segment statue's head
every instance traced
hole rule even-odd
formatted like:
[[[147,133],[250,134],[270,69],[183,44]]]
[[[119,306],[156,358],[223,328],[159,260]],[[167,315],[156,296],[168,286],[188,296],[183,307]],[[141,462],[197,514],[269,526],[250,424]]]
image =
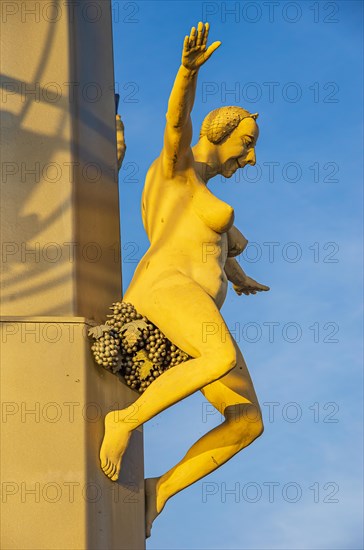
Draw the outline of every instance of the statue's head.
[[[241,107],[233,106],[226,106],[211,111],[205,118],[202,124],[200,134],[200,140],[205,139],[215,149],[214,152],[218,159],[219,165],[219,173],[226,177],[231,177],[238,169],[243,167],[247,164],[254,165],[256,161],[255,152],[254,148],[259,134],[259,130],[256,121],[258,117],[257,113],[252,114]]]

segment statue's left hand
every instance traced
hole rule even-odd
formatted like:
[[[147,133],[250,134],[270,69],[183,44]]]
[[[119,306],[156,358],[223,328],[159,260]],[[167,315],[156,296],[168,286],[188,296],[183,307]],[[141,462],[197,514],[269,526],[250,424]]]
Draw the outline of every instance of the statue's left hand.
[[[123,160],[125,155],[126,147],[124,136],[124,126],[122,121],[120,115],[116,114],[116,131],[117,151],[118,169],[120,170]]]
[[[237,285],[234,283],[233,287],[235,291],[239,296],[242,294],[248,295],[251,294],[255,294],[262,291],[268,291],[271,289],[267,286],[259,283],[250,277],[246,276],[243,282]]]
[[[192,27],[190,35],[185,37],[182,55],[182,65],[189,70],[197,70],[209,59],[212,54],[221,44],[221,42],[217,41],[212,44],[207,48],[207,41],[209,30],[209,23],[204,24],[200,22],[198,23],[197,32],[195,27]]]

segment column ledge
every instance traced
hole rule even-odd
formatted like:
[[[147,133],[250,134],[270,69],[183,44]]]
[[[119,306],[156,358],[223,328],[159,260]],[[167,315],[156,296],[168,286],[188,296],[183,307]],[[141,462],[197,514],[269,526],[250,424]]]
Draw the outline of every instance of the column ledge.
[[[84,324],[90,326],[95,326],[100,324],[94,320],[85,317],[71,316],[9,316],[5,315],[0,317],[0,323],[14,322],[23,323],[21,322],[32,323],[63,323]]]

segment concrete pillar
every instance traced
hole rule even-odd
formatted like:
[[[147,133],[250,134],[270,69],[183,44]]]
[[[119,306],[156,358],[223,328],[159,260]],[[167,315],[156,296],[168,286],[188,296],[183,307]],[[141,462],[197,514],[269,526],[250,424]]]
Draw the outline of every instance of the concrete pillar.
[[[142,431],[135,432],[123,464],[121,480],[115,485],[99,471],[98,452],[103,432],[102,413],[125,406],[135,399],[135,395],[115,377],[95,366],[90,354],[86,328],[105,319],[108,305],[121,297],[120,240],[115,135],[115,114],[110,0],[87,2],[38,2],[30,0],[5,1],[1,2],[2,121],[1,182],[1,300],[2,354],[1,360],[2,412],[2,547],[9,549],[140,549],[144,548],[144,512]]]
[[[105,314],[107,305],[121,294],[118,193],[116,161],[114,81],[110,5],[109,0],[86,2],[40,2],[19,0],[1,3],[2,17],[1,39],[2,83],[2,176],[1,180],[2,250],[2,315],[75,315],[101,320]]]
[[[1,357],[2,417],[1,435],[2,509],[1,548],[19,550],[84,550],[140,550],[144,548],[144,512],[143,453],[142,430],[135,431],[124,459],[121,476],[117,483],[111,481],[100,471],[98,455],[103,432],[102,418],[106,412],[134,402],[134,393],[105,370],[94,365],[90,352],[87,331],[90,325],[83,317],[30,318],[2,318],[1,327],[2,352]],[[136,421],[131,414],[130,422]]]

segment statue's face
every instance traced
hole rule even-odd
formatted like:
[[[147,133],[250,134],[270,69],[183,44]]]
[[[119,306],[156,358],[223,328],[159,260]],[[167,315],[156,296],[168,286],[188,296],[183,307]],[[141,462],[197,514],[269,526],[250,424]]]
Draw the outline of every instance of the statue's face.
[[[239,168],[243,168],[245,165],[249,164],[253,166],[256,162],[255,151],[255,147],[259,134],[258,126],[253,118],[245,118],[240,123],[238,127],[233,131],[225,142],[217,146],[220,149],[218,150],[221,167],[219,171],[224,177],[228,178],[232,176]]]

